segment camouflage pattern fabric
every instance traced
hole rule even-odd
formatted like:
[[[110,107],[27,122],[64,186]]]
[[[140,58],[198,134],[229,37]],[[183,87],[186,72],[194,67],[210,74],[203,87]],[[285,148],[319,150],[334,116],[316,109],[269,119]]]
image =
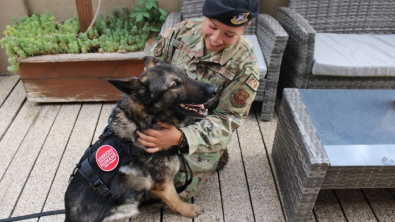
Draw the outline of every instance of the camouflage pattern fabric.
[[[179,66],[185,69],[188,76],[217,86],[218,90],[216,97],[204,106],[210,110],[207,117],[188,126],[181,128],[187,139],[189,147],[189,153],[184,155],[191,167],[194,174],[193,182],[187,188],[182,196],[187,197],[191,197],[197,194],[204,186],[211,176],[215,171],[219,159],[224,150],[230,142],[232,134],[242,123],[243,119],[247,117],[251,105],[255,97],[259,82],[258,67],[253,47],[251,42],[243,36],[234,44],[218,52],[211,52],[211,54],[205,55],[202,27],[204,18],[200,18],[182,22],[171,28],[166,32],[152,49],[150,55],[158,58],[163,62]],[[185,179],[185,170],[180,170],[175,177],[175,182],[176,186],[184,183]]]

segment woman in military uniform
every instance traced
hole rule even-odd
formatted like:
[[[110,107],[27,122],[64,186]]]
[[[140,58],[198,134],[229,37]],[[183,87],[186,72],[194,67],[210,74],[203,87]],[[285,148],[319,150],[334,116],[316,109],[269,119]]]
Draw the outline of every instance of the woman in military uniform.
[[[205,118],[195,122],[188,126],[178,129],[169,124],[159,123],[163,128],[162,130],[148,130],[138,133],[140,144],[150,148],[145,151],[152,153],[156,152],[163,148],[178,145],[188,162],[193,172],[193,181],[182,194],[183,197],[191,197],[197,194],[204,186],[216,169],[221,155],[227,156],[226,148],[230,141],[232,134],[242,123],[249,113],[250,107],[255,97],[259,83],[258,67],[252,44],[243,35],[245,29],[250,23],[251,19],[259,14],[258,0],[206,0],[202,10],[204,17],[181,22],[166,32],[149,53],[164,62],[180,66],[185,69],[188,76],[217,86],[218,90],[216,97],[204,106],[209,109],[209,115]],[[175,179],[176,188],[185,182],[185,169],[181,168],[180,172],[176,174]]]

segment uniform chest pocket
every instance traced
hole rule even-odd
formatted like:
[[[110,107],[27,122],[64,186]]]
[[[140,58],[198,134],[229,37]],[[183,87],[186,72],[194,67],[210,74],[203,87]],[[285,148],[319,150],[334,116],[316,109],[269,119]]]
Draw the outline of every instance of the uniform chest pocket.
[[[187,69],[187,64],[189,64],[191,60],[184,51],[176,48],[173,55],[171,62],[171,64],[179,66],[185,69]]]
[[[174,53],[172,57],[171,64],[177,65],[187,69],[188,64],[190,63],[193,56],[190,49],[186,46],[180,42],[176,40],[173,40],[172,45],[174,48]]]
[[[209,83],[216,85],[218,88],[222,90],[224,88],[233,80],[234,76],[234,74],[230,72],[223,67],[218,65],[219,66],[209,66],[207,70],[207,78],[209,81]]]
[[[215,108],[217,105],[223,89],[233,80],[234,76],[234,75],[223,67],[219,65],[213,66],[212,65],[206,66],[201,64],[197,64],[196,67],[195,74],[196,72],[196,79],[214,85],[218,88],[217,93],[214,99],[213,99],[208,103],[206,104],[207,108]]]

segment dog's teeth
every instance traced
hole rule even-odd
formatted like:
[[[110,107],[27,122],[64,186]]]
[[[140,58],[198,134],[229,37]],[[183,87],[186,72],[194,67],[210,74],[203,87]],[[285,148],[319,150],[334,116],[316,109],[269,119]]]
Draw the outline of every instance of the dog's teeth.
[[[186,107],[184,106],[186,105],[181,103],[180,106],[182,107]]]

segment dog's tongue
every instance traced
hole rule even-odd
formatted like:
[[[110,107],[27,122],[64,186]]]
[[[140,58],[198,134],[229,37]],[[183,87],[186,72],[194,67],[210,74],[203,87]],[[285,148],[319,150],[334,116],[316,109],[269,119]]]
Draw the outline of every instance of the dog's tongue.
[[[207,108],[206,110],[203,104],[179,104],[179,108],[180,107],[184,110],[189,114],[193,114],[191,115],[194,116],[198,118],[202,118],[206,116],[208,111]]]
[[[194,107],[202,109],[206,109],[204,108],[204,104],[184,104],[189,107]]]

